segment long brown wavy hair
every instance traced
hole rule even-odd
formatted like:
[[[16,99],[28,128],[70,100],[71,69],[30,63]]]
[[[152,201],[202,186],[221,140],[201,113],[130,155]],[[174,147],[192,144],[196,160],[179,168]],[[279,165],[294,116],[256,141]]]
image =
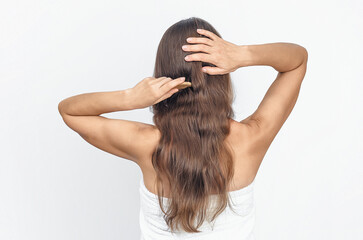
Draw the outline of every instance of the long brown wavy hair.
[[[206,218],[211,222],[226,208],[227,203],[232,209],[227,189],[229,184],[233,177],[234,167],[230,146],[224,142],[230,130],[230,119],[234,117],[232,106],[234,96],[230,74],[218,75],[210,75],[201,71],[203,66],[215,66],[214,64],[198,61],[188,62],[183,58],[193,52],[184,52],[181,45],[190,44],[185,40],[189,37],[206,37],[197,33],[197,28],[206,29],[221,37],[212,25],[200,18],[193,17],[180,21],[169,27],[164,34],[158,46],[154,72],[154,78],[165,76],[175,78],[184,76],[187,81],[191,82],[192,86],[181,90],[170,97],[152,106],[150,111],[154,113],[153,121],[161,133],[161,139],[152,156],[152,163],[157,175],[156,181],[159,204],[167,224],[173,232],[181,228],[186,232],[202,232],[197,229],[202,225]],[[163,199],[164,191],[163,187],[168,185],[171,198],[168,198],[168,210],[163,209]],[[212,213],[212,218],[208,217],[210,198],[212,194],[217,197],[217,203]],[[165,176],[169,182],[164,183],[161,176]]]

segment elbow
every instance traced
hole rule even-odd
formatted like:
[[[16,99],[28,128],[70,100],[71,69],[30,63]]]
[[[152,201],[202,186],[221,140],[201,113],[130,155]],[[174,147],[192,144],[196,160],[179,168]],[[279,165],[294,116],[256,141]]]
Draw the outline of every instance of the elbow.
[[[61,116],[64,112],[63,111],[63,107],[62,100],[58,105],[58,111]]]
[[[308,52],[306,48],[302,47],[303,57],[303,63],[307,63],[308,59]]]

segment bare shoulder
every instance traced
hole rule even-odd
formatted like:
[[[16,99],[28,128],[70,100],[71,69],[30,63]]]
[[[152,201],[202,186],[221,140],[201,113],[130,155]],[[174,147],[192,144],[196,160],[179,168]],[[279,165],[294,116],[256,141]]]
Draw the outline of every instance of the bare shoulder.
[[[140,130],[140,134],[144,135],[143,136],[143,142],[144,146],[143,150],[142,159],[140,159],[140,163],[139,165],[141,169],[150,165],[150,159],[153,153],[156,148],[160,138],[160,132],[155,125],[145,123]]]
[[[229,140],[233,143],[234,150],[238,153],[257,155],[262,155],[262,153],[256,154],[257,150],[259,149],[263,150],[263,146],[259,146],[260,144],[259,140],[262,134],[260,133],[259,129],[256,125],[246,121],[246,120],[239,122],[231,119],[231,124],[230,135],[228,136]],[[159,129],[155,125],[149,124],[145,124],[141,130],[145,140],[145,158],[150,158],[150,157],[156,148],[159,142],[161,137],[161,133]]]

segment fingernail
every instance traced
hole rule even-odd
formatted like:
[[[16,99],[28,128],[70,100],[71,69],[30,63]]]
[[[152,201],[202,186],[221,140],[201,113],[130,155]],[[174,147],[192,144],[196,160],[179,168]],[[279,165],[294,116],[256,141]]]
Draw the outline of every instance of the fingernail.
[[[202,67],[202,71],[205,72],[208,70],[204,68],[203,69]]]
[[[185,60],[188,60],[189,58],[189,56],[187,56],[186,55]]]
[[[185,77],[183,77],[179,78],[183,81],[185,80]]]
[[[203,30],[201,29],[197,29],[198,32],[201,32]]]

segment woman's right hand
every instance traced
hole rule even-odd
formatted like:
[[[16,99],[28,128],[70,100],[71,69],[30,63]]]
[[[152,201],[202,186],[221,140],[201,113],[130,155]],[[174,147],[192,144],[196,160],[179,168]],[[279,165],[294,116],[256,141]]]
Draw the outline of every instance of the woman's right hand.
[[[241,47],[244,46],[239,46],[224,40],[215,34],[205,29],[201,29],[198,33],[206,36],[210,38],[202,37],[189,37],[187,40],[188,43],[197,43],[193,45],[185,45],[181,48],[185,51],[205,52],[203,53],[197,53],[191,54],[186,56],[185,61],[198,61],[207,62],[212,64],[217,67],[213,67],[207,66],[203,67],[204,72],[213,75],[220,75],[229,73],[234,71],[241,67],[240,61],[241,59]]]

